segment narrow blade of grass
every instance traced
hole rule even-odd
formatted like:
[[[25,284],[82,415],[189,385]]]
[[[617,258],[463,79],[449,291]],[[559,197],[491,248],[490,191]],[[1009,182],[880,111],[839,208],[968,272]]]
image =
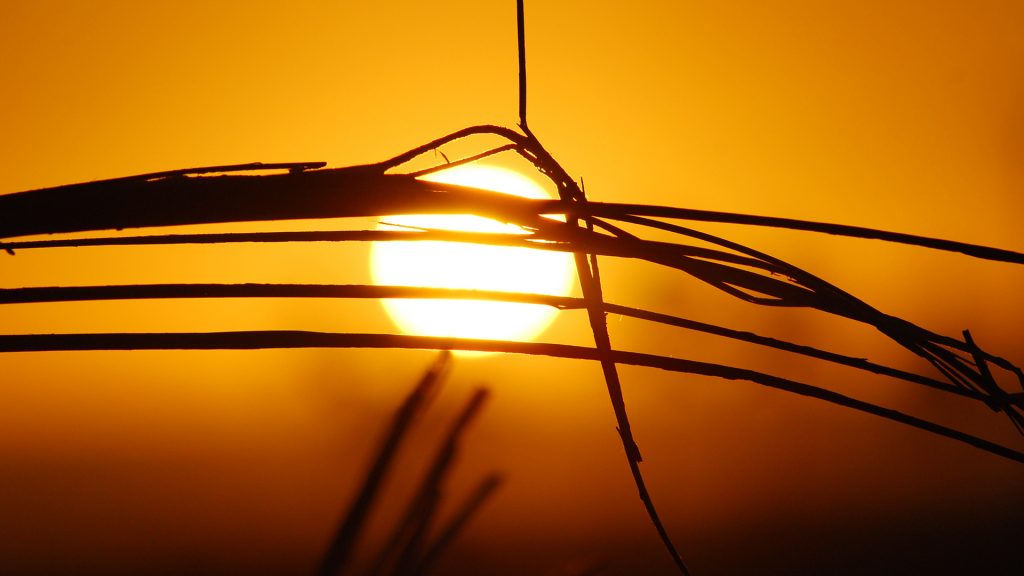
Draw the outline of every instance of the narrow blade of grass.
[[[370,468],[359,492],[345,517],[334,534],[321,563],[318,574],[322,576],[335,576],[345,570],[351,561],[352,555],[372,506],[384,482],[399,447],[413,421],[431,397],[448,369],[451,353],[443,350],[402,404],[397,412],[373,463]]]

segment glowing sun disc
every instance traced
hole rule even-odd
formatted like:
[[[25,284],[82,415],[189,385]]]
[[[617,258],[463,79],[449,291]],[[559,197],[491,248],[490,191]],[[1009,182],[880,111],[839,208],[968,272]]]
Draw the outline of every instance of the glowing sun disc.
[[[375,284],[485,290],[556,295],[569,295],[572,283],[572,254],[515,247],[478,245],[466,243],[420,241],[416,242],[376,242],[371,247],[371,274]],[[389,299],[381,301],[387,313],[403,333],[433,336],[509,340],[528,340],[536,337],[552,322],[557,310],[542,305],[471,300],[410,299]],[[550,198],[549,194],[531,179],[510,170],[488,165],[464,165],[423,177],[430,181],[463,185],[531,198]],[[383,218],[378,230],[407,230],[411,227],[447,230],[524,234],[523,230],[516,226],[473,215],[402,215]]]

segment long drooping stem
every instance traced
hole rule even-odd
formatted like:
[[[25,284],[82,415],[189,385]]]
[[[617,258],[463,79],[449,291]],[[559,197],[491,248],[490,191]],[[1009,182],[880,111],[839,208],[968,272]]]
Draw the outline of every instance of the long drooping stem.
[[[632,433],[620,380],[613,354],[607,323],[597,255],[576,250],[574,257],[577,274],[587,311],[590,326],[617,424],[617,428],[638,493],[652,523],[676,566],[682,574],[689,575],[689,570],[663,524],[652,499],[639,466],[642,456]],[[530,129],[527,122],[527,103],[524,0],[517,0],[518,61],[519,77],[519,124],[527,138],[527,146],[523,147],[535,157],[537,167],[555,183],[561,201],[577,205],[585,205],[587,198],[582,190],[555,159],[550,155]],[[579,227],[579,218],[566,218],[566,225],[574,230]],[[594,231],[594,220],[585,216],[584,221],[589,232]]]

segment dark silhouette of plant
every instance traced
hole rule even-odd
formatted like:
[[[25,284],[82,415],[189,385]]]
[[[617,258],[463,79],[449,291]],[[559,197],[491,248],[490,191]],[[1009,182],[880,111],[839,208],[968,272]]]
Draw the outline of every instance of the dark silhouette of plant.
[[[486,476],[471,495],[431,540],[429,532],[435,523],[436,512],[443,495],[443,481],[452,468],[459,444],[468,426],[477,415],[487,398],[487,390],[481,388],[474,393],[454,423],[410,505],[368,573],[372,575],[391,574],[395,576],[426,573],[467,522],[501,483],[501,476],[495,473]],[[351,565],[353,555],[372,509],[382,490],[400,447],[415,421],[436,394],[450,365],[450,353],[444,350],[409,394],[397,411],[359,491],[331,540],[318,572],[322,576],[335,576],[345,573]]]
[[[620,363],[730,379],[742,379],[880,416],[1023,463],[1024,452],[961,431],[812,385],[744,368],[613,349],[604,318],[612,313],[749,342],[852,367],[944,391],[1002,412],[1024,434],[1024,372],[1012,363],[979,347],[966,329],[960,337],[939,334],[878,309],[812,273],[750,247],[682,225],[686,222],[714,222],[788,229],[899,243],[1013,264],[1024,264],[1024,254],[1002,249],[846,225],[671,207],[588,201],[582,189],[543,146],[527,124],[523,5],[517,2],[519,37],[519,130],[491,125],[467,127],[376,164],[329,169],[322,163],[249,164],[188,169],[56,187],[0,196],[0,237],[7,252],[65,246],[128,246],[244,242],[455,241],[573,252],[583,298],[393,286],[265,284],[184,284],[45,287],[0,290],[0,303],[13,303],[151,298],[282,297],[351,298],[472,298],[545,304],[560,309],[586,309],[594,341],[594,347],[389,334],[258,331],[206,333],[139,333],[0,335],[0,352],[71,350],[325,348],[344,347],[484,350],[600,361],[627,460],[648,515],[682,574],[689,572],[660,521],[639,469],[641,457],[630,427],[617,370]],[[672,268],[746,302],[763,306],[809,308],[871,326],[932,365],[935,374],[917,374],[822,349],[604,301],[598,256],[627,258]],[[157,235],[38,240],[10,239],[21,236],[193,224],[413,214],[469,213],[514,223],[528,232],[525,236],[432,230],[279,232]],[[530,200],[462,186],[423,181],[419,176],[508,152],[519,154],[555,185],[559,200]],[[400,171],[411,161],[453,142],[484,135],[501,137],[505,144],[418,171]],[[671,233],[673,241],[653,241],[639,235],[652,230]],[[1008,377],[1017,381],[1012,390],[999,382]],[[564,215],[565,222],[550,219],[550,215]]]

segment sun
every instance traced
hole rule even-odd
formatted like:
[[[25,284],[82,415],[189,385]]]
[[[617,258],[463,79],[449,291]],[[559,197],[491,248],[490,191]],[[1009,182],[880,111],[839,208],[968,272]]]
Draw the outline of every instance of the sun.
[[[558,295],[569,295],[573,278],[572,255],[567,253],[500,246],[488,246],[466,243],[420,241],[416,242],[375,242],[371,249],[371,275],[376,284],[389,285],[471,289]],[[527,340],[535,338],[551,323],[557,311],[547,306],[530,304],[468,300],[412,299],[388,299],[382,301],[387,314],[404,333],[433,336],[510,340]],[[511,170],[489,165],[460,165],[422,178],[429,181],[469,186],[530,198],[551,198],[550,194],[530,178]],[[517,226],[474,215],[402,215],[385,217],[377,228],[383,230],[407,230],[411,227],[446,230],[524,234],[524,230]]]

